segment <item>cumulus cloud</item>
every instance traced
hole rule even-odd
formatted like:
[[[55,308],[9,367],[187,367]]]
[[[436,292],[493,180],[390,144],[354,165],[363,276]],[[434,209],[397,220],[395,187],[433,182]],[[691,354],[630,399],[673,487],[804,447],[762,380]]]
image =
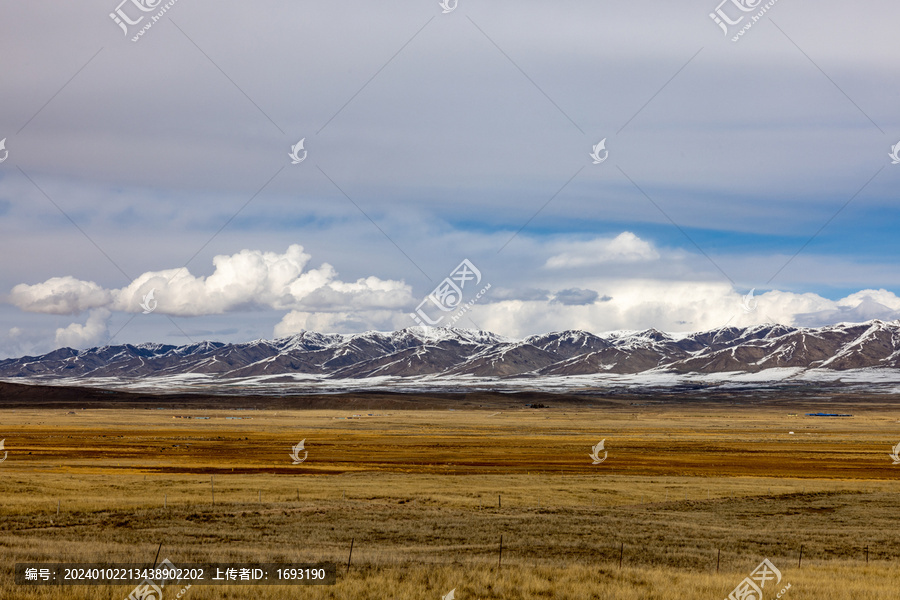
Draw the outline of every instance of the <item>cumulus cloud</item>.
[[[878,319],[887,321],[900,319],[900,298],[891,293],[883,290],[865,290],[858,292],[815,311],[796,314],[794,320],[796,324],[802,326],[815,327],[840,322],[858,322]]]
[[[803,294],[774,290],[756,295],[756,310],[747,313],[743,309],[743,294],[724,283],[696,282],[672,282],[653,280],[620,280],[602,282],[609,294],[589,303],[566,303],[557,300],[566,290],[558,291],[552,301],[504,300],[476,305],[472,311],[472,319],[482,327],[508,336],[521,337],[530,334],[567,329],[583,329],[599,333],[612,330],[656,328],[663,331],[678,332],[709,330],[729,325],[742,327],[765,323],[779,323],[795,326],[820,326],[843,321],[855,322],[878,318],[889,320],[900,318],[900,312],[891,307],[900,306],[900,298],[889,292],[862,291],[838,300],[831,300],[812,293]]]
[[[89,309],[102,307],[119,312],[142,312],[142,300],[152,289],[157,302],[156,313],[177,316],[203,316],[259,308],[304,310],[309,311],[342,311],[384,309],[403,309],[412,302],[410,287],[403,282],[369,277],[352,282],[341,281],[333,267],[326,263],[316,269],[307,269],[310,258],[300,245],[291,245],[284,254],[254,250],[243,250],[231,256],[220,255],[213,258],[214,272],[208,277],[193,276],[186,268],[148,272],[141,275],[125,288],[107,290],[92,282],[80,281],[71,277],[54,278],[35,285],[18,284],[11,292],[11,301],[22,310],[55,314],[77,314]]]
[[[55,338],[58,347],[82,348],[97,345],[108,338],[108,320],[111,314],[108,309],[100,308],[91,311],[85,324],[73,323],[65,328],[57,328]]]
[[[10,302],[22,310],[51,314],[79,314],[87,310],[107,305],[112,301],[113,295],[94,282],[82,281],[70,276],[51,278],[44,282],[33,285],[21,284],[15,286],[10,293]]]
[[[316,331],[322,333],[354,333],[371,330],[393,330],[413,325],[412,321],[406,322],[397,319],[398,315],[392,311],[322,312],[290,311],[275,327],[274,332],[275,337],[285,337],[304,331]]]
[[[652,245],[627,232],[614,238],[570,243],[546,243],[542,257],[553,270],[510,269],[507,287],[492,289],[477,301],[456,326],[480,328],[515,337],[574,328],[598,332],[652,327],[671,332],[707,330],[725,326],[746,326],[768,322],[800,326],[817,326],[843,321],[900,318],[900,298],[888,290],[862,290],[835,301],[812,293],[772,290],[755,293],[755,310],[744,311],[744,291],[735,290],[728,282],[704,280],[703,275],[676,281],[661,278],[654,273],[639,277],[629,273],[633,268],[566,270],[568,266],[657,259],[660,255]],[[284,253],[243,250],[235,254],[215,256],[210,276],[194,276],[187,268],[146,272],[122,289],[105,289],[94,282],[59,276],[41,283],[16,285],[9,296],[11,303],[25,311],[49,314],[89,314],[88,319],[56,330],[56,345],[78,347],[100,344],[108,335],[107,324],[111,312],[140,312],[144,296],[153,290],[157,305],[154,313],[186,317],[260,311],[268,327],[277,320],[274,331],[261,335],[287,336],[306,330],[341,333],[398,329],[413,325],[408,312],[422,300],[428,289],[414,295],[407,283],[371,276],[345,282],[329,263],[310,268],[311,257],[298,245],[291,245]],[[0,337],[0,351],[31,347],[19,327]],[[664,258],[676,266],[685,260],[680,256]],[[466,303],[474,297],[468,293],[462,300]]]
[[[473,307],[473,319],[486,329],[511,336],[518,337],[535,333],[568,329],[583,329],[596,332],[624,329],[643,329],[651,327],[667,331],[697,330],[719,327],[743,318],[750,325],[752,320],[740,310],[742,296],[727,284],[706,282],[671,282],[655,280],[623,279],[595,281],[607,294],[588,303],[588,295],[579,292],[597,293],[577,287],[569,294],[569,288],[556,292],[555,297],[571,302],[553,301],[546,302],[505,301]]]
[[[651,243],[643,240],[631,232],[624,232],[613,238],[597,238],[589,241],[568,243],[566,250],[553,256],[547,260],[545,267],[553,269],[563,269],[592,266],[608,263],[622,263],[657,260],[661,256]]]
[[[351,310],[358,307],[377,308],[401,308],[408,304],[412,299],[410,288],[395,281],[383,280],[373,277],[367,277],[352,283],[337,281],[333,281],[310,292],[303,297],[303,305],[310,308],[326,309],[330,311]]]
[[[893,293],[884,289],[875,290],[867,289],[852,294],[836,302],[839,307],[857,307],[860,303],[869,301],[877,303],[886,307],[892,310],[900,310],[900,298]]]

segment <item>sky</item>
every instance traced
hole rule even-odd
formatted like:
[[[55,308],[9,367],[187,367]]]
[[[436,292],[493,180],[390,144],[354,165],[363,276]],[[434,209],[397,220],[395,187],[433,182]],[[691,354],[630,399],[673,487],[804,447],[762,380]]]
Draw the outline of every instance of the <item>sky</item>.
[[[291,335],[306,330],[348,333],[426,325],[478,328],[513,337],[569,329],[694,331],[777,322],[800,327],[900,316],[898,183],[900,179],[900,66],[894,51],[900,7],[896,2],[705,0],[627,2],[420,0],[390,2],[134,0],[28,3],[0,0],[0,358],[119,343],[238,342]]]

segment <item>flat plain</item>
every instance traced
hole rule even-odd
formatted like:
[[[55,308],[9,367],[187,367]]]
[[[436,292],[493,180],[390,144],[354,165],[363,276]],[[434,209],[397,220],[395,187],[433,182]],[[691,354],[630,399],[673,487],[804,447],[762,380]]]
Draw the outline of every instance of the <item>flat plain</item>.
[[[500,394],[471,397],[373,398],[336,396],[326,403],[284,400],[229,402],[222,408],[142,403],[79,408],[76,404],[0,408],[0,436],[9,455],[0,467],[0,598],[42,599],[125,598],[134,585],[53,587],[15,585],[12,574],[16,562],[152,563],[156,553],[176,564],[215,562],[337,562],[336,586],[195,586],[165,590],[164,598],[342,598],[440,598],[455,588],[455,599],[598,598],[636,599],[725,598],[766,557],[781,570],[782,580],[768,584],[763,597],[796,599],[895,598],[900,558],[900,469],[888,455],[900,439],[900,416],[892,397],[794,397],[737,395],[728,397],[569,397],[532,399]],[[305,439],[306,461],[292,465],[291,449]],[[592,465],[591,447],[603,440],[606,460]],[[849,417],[808,417],[805,412],[853,414]]]

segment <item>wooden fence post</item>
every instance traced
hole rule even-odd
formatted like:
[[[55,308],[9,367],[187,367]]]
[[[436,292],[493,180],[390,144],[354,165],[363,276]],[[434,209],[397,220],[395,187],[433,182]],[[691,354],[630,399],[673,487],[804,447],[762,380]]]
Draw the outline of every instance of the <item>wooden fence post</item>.
[[[354,542],[354,538],[351,539],[351,544],[349,553],[347,567],[345,572],[349,572],[350,564],[351,566],[352,554],[353,546]]]
[[[158,547],[157,553],[152,566],[154,567],[158,564],[157,560],[161,550],[162,543],[160,543]]]

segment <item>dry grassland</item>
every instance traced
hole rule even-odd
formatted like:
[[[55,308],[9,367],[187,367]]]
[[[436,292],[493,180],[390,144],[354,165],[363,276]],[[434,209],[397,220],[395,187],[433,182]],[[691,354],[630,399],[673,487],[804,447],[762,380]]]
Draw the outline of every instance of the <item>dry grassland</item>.
[[[846,419],[804,417],[805,408],[775,406],[633,405],[622,401],[618,406],[538,409],[394,410],[329,410],[253,410],[9,409],[0,411],[0,434],[10,455],[0,467],[0,599],[123,599],[133,586],[25,587],[13,584],[15,562],[151,562],[158,546],[175,565],[195,562],[336,562],[341,565],[336,586],[192,586],[181,598],[327,599],[438,599],[455,587],[455,599],[722,599],[767,556],[783,572],[781,586],[765,593],[768,600],[788,583],[787,600],[895,599],[900,573],[900,465],[894,467],[887,453],[900,439],[899,412],[885,406],[855,404],[835,410],[856,415]],[[587,454],[605,438],[608,460],[593,466]],[[288,453],[305,438],[308,460],[294,466]],[[351,568],[345,572],[351,539],[354,545]],[[502,566],[498,568],[500,535],[503,539]]]

